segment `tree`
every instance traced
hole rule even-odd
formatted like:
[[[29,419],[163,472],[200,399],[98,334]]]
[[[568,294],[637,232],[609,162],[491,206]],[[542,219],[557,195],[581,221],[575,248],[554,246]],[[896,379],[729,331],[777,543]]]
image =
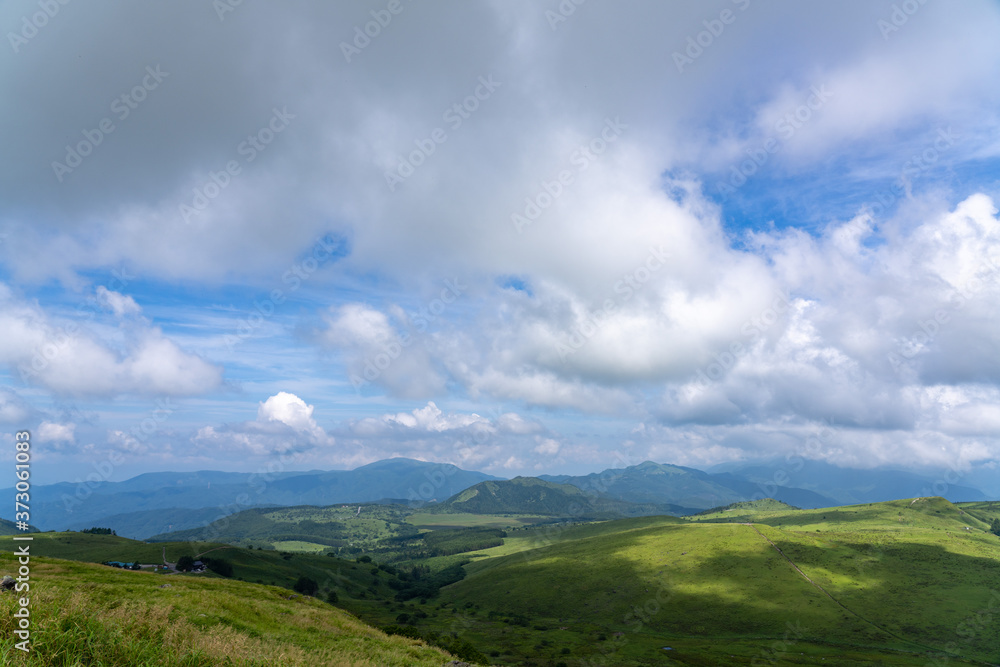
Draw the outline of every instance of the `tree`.
[[[194,559],[190,556],[185,555],[179,558],[176,564],[176,570],[184,572],[188,572],[192,570],[194,566]]]
[[[327,602],[331,604],[336,604],[339,600],[339,596],[335,590],[330,590],[327,595]]]
[[[225,577],[233,577],[233,567],[231,563],[223,559],[207,558],[202,560],[207,568],[218,575]]]
[[[992,522],[990,531],[994,534],[1000,536],[1000,519],[994,518]]]
[[[304,576],[299,578],[293,587],[293,590],[304,595],[308,595],[313,596],[318,592],[319,586],[315,580]]]

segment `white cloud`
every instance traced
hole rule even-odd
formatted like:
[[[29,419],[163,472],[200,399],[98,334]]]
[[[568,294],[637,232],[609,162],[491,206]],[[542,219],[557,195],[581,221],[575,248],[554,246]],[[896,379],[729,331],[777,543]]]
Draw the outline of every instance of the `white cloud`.
[[[282,422],[298,432],[307,434],[320,442],[326,439],[326,435],[313,418],[314,407],[305,403],[302,399],[295,395],[287,392],[281,392],[268,398],[265,402],[261,403],[258,410],[257,421],[262,423],[273,422]]]
[[[123,317],[127,315],[137,315],[141,313],[141,309],[131,296],[124,295],[114,291],[109,290],[103,285],[97,287],[96,292],[97,301],[105,308],[112,311],[118,317]]]
[[[7,423],[17,425],[23,423],[28,417],[31,410],[27,403],[16,393],[8,389],[0,388],[0,423]]]
[[[255,452],[322,450],[332,442],[304,400],[277,390],[282,378],[301,376],[313,399],[369,407],[388,393],[384,416],[350,421],[335,432],[352,446],[330,455],[353,461],[397,451],[482,465],[530,464],[545,437],[559,444],[558,456],[617,446],[614,433],[588,446],[525,417],[441,411],[453,399],[514,402],[522,415],[538,407],[566,419],[660,423],[662,442],[637,442],[662,456],[722,458],[784,445],[786,431],[830,419],[843,431],[844,460],[882,460],[886,452],[933,459],[942,448],[965,457],[996,452],[996,406],[1000,246],[994,191],[971,196],[996,157],[1000,12],[995,3],[923,4],[901,29],[884,36],[877,25],[891,10],[857,0],[833,4],[733,5],[735,20],[681,73],[671,57],[718,12],[695,3],[584,4],[555,32],[538,4],[511,1],[420,7],[347,64],[338,44],[369,17],[368,8],[335,3],[245,6],[223,30],[192,31],[187,3],[146,4],[91,12],[52,49],[0,74],[0,86],[25,93],[3,107],[7,157],[0,169],[0,261],[17,289],[46,294],[56,282],[77,295],[94,272],[127,264],[143,271],[143,307],[122,292],[97,287],[101,322],[77,322],[0,285],[0,361],[32,390],[89,401],[111,396],[207,394],[223,386],[219,355],[228,318],[153,325],[141,317],[202,290],[267,320],[224,359],[263,401],[254,420],[227,425],[206,406],[191,428],[199,445]],[[814,94],[814,86],[831,93],[761,170],[762,206],[715,205],[713,187]],[[50,169],[141,76],[146,63],[160,62],[169,75],[70,175],[58,180]],[[935,158],[934,178],[907,177],[895,219],[874,211],[825,213],[896,176],[945,127],[960,139]],[[350,238],[351,256],[301,274],[315,237],[330,230]],[[448,135],[394,191],[385,176],[439,127]],[[267,126],[277,109],[288,109],[289,123],[251,162],[237,148],[244,137]],[[471,285],[428,326],[412,314],[435,303],[443,279],[457,277]],[[482,76],[500,83],[457,127],[443,114],[474,91]],[[40,410],[33,392],[30,405],[0,393],[0,420],[16,421]],[[249,309],[278,288],[289,305],[275,318]],[[216,195],[188,222],[178,210],[208,185]],[[808,198],[808,221],[784,202]],[[126,446],[120,425],[108,423],[109,441]],[[496,286],[508,275],[524,282],[525,290]],[[754,425],[776,436],[773,444],[752,437]],[[241,171],[218,183],[230,159]],[[235,391],[212,405],[243,401]],[[530,210],[530,225],[511,222]]]
[[[532,450],[536,453],[547,456],[554,456],[559,453],[560,447],[560,442],[550,438],[545,438],[540,440],[539,444]]]
[[[142,326],[129,330],[124,354],[113,348],[74,321],[61,322],[49,316],[40,306],[17,299],[6,285],[0,285],[0,328],[6,332],[0,343],[0,363],[8,364],[12,372],[28,383],[41,385],[56,394],[82,397],[127,394],[154,395],[190,395],[203,393],[219,386],[222,376],[221,369],[192,354],[183,351],[157,328]]]
[[[58,443],[62,442],[71,444],[75,442],[75,434],[76,424],[72,423],[68,423],[62,424],[45,421],[40,424],[35,436],[37,440],[43,443]]]
[[[279,392],[259,404],[256,420],[218,426],[206,426],[199,428],[192,438],[192,442],[208,455],[215,456],[229,452],[261,456],[280,454],[299,454],[316,450],[328,455],[337,440],[323,429],[313,418],[314,407],[295,395],[287,392]]]
[[[407,330],[397,331],[386,314],[361,304],[348,304],[331,310],[325,317],[325,328],[320,334],[320,344],[327,349],[338,351],[343,357],[351,385],[358,391],[370,385],[378,386],[399,397],[424,397],[441,393],[446,389],[444,379],[435,367],[427,347],[432,342],[427,336],[418,336]]]

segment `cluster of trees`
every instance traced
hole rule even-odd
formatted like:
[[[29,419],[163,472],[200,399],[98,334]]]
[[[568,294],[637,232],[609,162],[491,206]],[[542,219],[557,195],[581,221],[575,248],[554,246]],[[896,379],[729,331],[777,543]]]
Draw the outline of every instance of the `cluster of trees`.
[[[115,531],[109,528],[95,527],[90,528],[79,531],[82,533],[91,534],[116,535]]]
[[[450,530],[437,530],[424,535],[424,543],[428,547],[429,556],[445,556],[499,546],[503,544],[503,537],[507,536],[503,530],[488,528],[465,528]]]
[[[318,583],[309,577],[301,576],[293,586],[293,590],[304,595],[315,596],[319,589]]]
[[[416,566],[408,573],[404,571],[399,571],[396,578],[389,580],[388,585],[397,592],[395,598],[399,601],[405,601],[416,598],[428,599],[436,596],[441,588],[461,580],[466,576],[463,567],[466,561],[432,573],[425,567]]]
[[[293,586],[293,590],[303,595],[316,596],[320,591],[319,584],[313,579],[302,575]],[[326,591],[326,599],[329,604],[336,604],[339,600],[339,596],[335,590],[330,589]]]
[[[994,518],[991,524],[990,532],[1000,537],[1000,519]]]
[[[412,625],[401,626],[397,625],[392,625],[381,628],[386,634],[403,636],[424,641],[430,644],[435,645],[451,653],[460,659],[480,664],[489,664],[489,659],[472,644],[459,638],[456,633],[441,633],[434,631],[423,631]]]

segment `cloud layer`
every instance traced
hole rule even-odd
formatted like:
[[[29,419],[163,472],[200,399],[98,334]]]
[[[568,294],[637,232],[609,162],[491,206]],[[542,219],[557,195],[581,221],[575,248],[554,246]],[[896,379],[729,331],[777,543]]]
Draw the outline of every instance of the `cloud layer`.
[[[5,156],[0,171],[0,351],[7,386],[0,393],[0,422],[44,430],[53,454],[156,451],[181,466],[220,465],[285,453],[306,466],[353,465],[392,455],[434,458],[501,472],[600,468],[646,458],[699,465],[800,451],[810,432],[833,429],[812,456],[843,463],[963,466],[998,458],[1000,252],[997,207],[1000,9],[984,0],[960,6],[853,2],[825,6],[743,0],[683,5],[657,3],[549,5],[519,1],[405,5],[382,26],[376,20],[385,3],[342,5],[294,0],[279,7],[244,3],[224,12],[185,0],[162,5],[83,9],[70,3],[32,36],[13,40],[0,72]],[[15,34],[38,6],[26,0],[5,4],[0,19]],[[154,403],[167,396],[186,402],[165,412]]]

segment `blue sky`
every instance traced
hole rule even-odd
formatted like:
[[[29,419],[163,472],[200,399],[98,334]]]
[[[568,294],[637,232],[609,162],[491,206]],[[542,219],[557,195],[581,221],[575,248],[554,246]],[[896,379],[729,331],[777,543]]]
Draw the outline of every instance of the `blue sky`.
[[[34,434],[36,481],[73,481],[94,473],[117,480],[151,470],[350,468],[394,455],[445,462],[498,475],[588,472],[648,460],[694,466],[801,455],[811,434],[829,433],[808,455],[845,466],[900,466],[981,474],[1000,462],[1000,222],[1000,44],[1000,7],[994,2],[849,2],[826,6],[748,0],[676,3],[545,2],[393,3],[238,5],[225,12],[210,3],[63,5],[47,16],[37,3],[17,0],[0,8],[3,159],[0,187],[0,436],[28,428]]]

